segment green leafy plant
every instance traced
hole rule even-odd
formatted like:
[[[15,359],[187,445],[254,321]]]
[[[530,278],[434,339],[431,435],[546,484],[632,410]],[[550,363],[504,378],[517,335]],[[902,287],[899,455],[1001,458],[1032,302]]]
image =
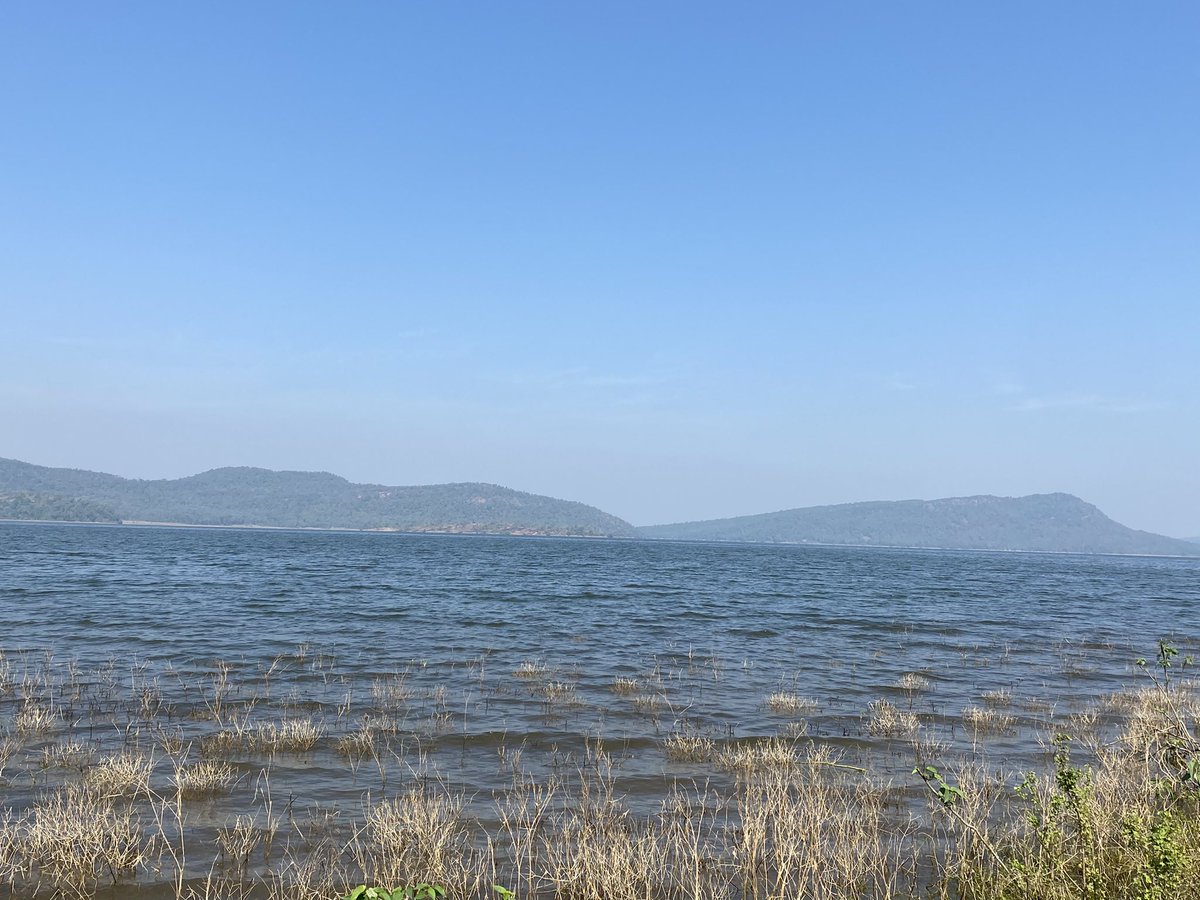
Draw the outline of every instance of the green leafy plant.
[[[344,896],[341,900],[442,900],[446,895],[446,889],[440,885],[425,883],[419,883],[400,888],[390,889],[375,886],[359,885]]]
[[[1170,689],[1169,673],[1179,655],[1179,650],[1165,639],[1158,639],[1158,651],[1155,661],[1155,666],[1162,670],[1161,688]],[[1180,669],[1193,665],[1193,658],[1189,655],[1179,661]],[[1142,656],[1135,661],[1138,666],[1144,668],[1148,666],[1148,660]],[[1156,684],[1159,679],[1155,678]]]
[[[944,778],[936,768],[932,766],[914,768],[913,773],[922,779],[926,785],[945,807],[950,807],[955,803],[962,800],[964,796],[961,789],[946,782]]]
[[[1135,877],[1136,900],[1166,900],[1177,896],[1182,882],[1184,863],[1180,826],[1169,811],[1163,811],[1151,823],[1135,816],[1128,817],[1123,824],[1123,832],[1128,845],[1146,861]]]

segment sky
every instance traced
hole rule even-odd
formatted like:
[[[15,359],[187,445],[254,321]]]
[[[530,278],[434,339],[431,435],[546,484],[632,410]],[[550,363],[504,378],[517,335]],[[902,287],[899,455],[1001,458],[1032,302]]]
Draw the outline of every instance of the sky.
[[[1193,3],[355,3],[54,4],[15,2],[0,5],[0,456],[142,477],[177,477],[228,464],[336,472],[353,480],[397,485],[479,480],[591,503],[640,525],[859,500],[1071,491],[1133,528],[1200,536],[1200,5]]]

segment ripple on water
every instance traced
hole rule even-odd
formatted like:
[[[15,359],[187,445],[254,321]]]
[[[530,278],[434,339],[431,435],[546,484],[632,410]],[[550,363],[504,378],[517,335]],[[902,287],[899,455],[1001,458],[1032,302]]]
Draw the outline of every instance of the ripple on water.
[[[279,757],[270,788],[302,804],[353,804],[365,790],[430,769],[486,798],[503,789],[520,769],[541,775],[572,772],[598,740],[612,753],[621,791],[653,811],[673,778],[725,778],[716,764],[674,761],[663,749],[667,734],[697,735],[716,744],[776,736],[817,740],[907,775],[912,763],[892,742],[871,733],[869,704],[880,697],[913,714],[937,740],[971,745],[966,709],[985,705],[985,693],[1013,717],[993,743],[1015,769],[1041,760],[1037,739],[1052,709],[1074,710],[1137,679],[1132,657],[1151,655],[1158,637],[1196,643],[1189,611],[1200,601],[1200,561],[1187,560],[686,543],[45,526],[0,524],[0,644],[18,673],[42,671],[46,649],[108,691],[148,690],[146,703],[162,701],[157,726],[195,742],[212,726],[215,705],[222,724],[311,720],[325,730],[310,752]],[[250,794],[266,757],[242,748],[235,759]],[[376,757],[354,758],[343,738],[385,734]],[[796,698],[768,704],[772,693]]]

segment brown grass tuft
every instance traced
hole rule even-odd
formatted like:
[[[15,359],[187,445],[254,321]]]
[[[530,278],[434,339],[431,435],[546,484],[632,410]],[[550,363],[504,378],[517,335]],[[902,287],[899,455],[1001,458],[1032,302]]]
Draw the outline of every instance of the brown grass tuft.
[[[916,715],[901,710],[887,700],[874,700],[869,705],[869,715],[868,730],[871,735],[892,738],[913,736],[917,731],[920,723]]]
[[[149,790],[150,777],[154,764],[153,758],[133,751],[125,751],[113,756],[103,757],[85,773],[85,784],[102,796],[113,798],[141,794]]]
[[[619,696],[628,696],[636,694],[641,690],[641,683],[636,677],[616,676],[613,681],[610,690]]]
[[[802,696],[794,692],[782,691],[776,691],[768,696],[765,701],[767,706],[772,712],[783,715],[799,715],[815,711],[819,706],[818,701],[813,698]]]
[[[709,737],[687,732],[674,732],[668,736],[664,742],[664,749],[669,760],[680,762],[706,762],[714,758],[717,752],[715,741]]]
[[[216,796],[230,791],[237,780],[233,768],[226,762],[214,760],[202,760],[197,763],[178,767],[174,776],[174,783],[180,796],[191,799]]]
[[[54,884],[59,891],[77,896],[89,896],[99,879],[132,876],[146,859],[149,841],[144,824],[129,805],[115,805],[87,786],[72,785],[54,793],[34,807],[21,823],[16,835],[16,849],[28,867]]]
[[[1015,731],[1016,723],[1015,717],[998,709],[991,708],[969,707],[962,712],[963,723],[975,734],[1010,734]]]

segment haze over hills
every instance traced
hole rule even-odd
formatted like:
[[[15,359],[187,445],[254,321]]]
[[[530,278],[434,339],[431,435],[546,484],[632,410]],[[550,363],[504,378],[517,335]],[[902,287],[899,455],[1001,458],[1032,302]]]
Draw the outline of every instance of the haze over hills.
[[[587,505],[480,483],[463,483],[423,486],[358,485],[330,473],[277,471],[255,468],[222,468],[179,479],[141,480],[82,470],[44,467],[0,458],[0,518],[116,522],[164,522],[197,525],[246,525],[313,528],[376,529],[443,532],[633,537],[631,524]]]
[[[1070,494],[1056,493],[1018,497],[974,496],[936,500],[880,501],[793,509],[765,514],[638,528],[640,537],[688,540],[743,541],[1066,552],[1174,555],[1200,555],[1200,545],[1129,528],[1109,519],[1098,508]]]
[[[141,480],[77,469],[51,468],[0,458],[0,518],[92,522],[153,522],[187,524],[579,536],[726,541],[737,541],[1200,556],[1200,544],[1135,530],[1114,522],[1094,506],[1063,492],[1014,498],[979,496],[936,500],[882,501],[802,508],[734,518],[633,528],[628,522],[591,506],[477,482],[405,487],[354,483],[330,473],[281,471],[245,467],[216,469],[180,479]]]

